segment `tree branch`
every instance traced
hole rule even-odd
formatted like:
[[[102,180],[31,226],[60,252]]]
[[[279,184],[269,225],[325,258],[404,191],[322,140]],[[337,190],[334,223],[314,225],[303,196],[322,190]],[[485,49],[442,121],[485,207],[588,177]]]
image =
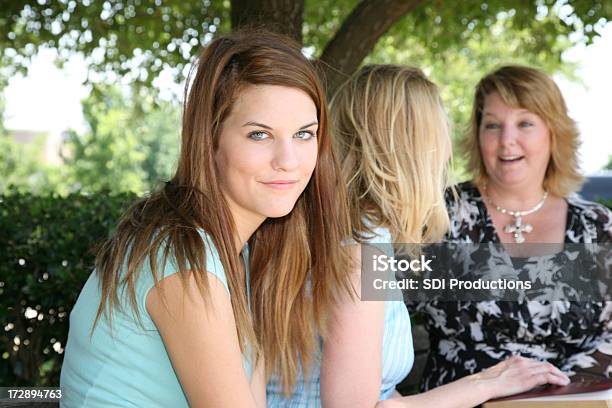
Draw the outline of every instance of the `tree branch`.
[[[328,43],[321,56],[322,69],[327,81],[328,95],[332,95],[341,83],[356,70],[366,56],[370,53],[381,36],[385,34],[392,25],[403,16],[416,8],[423,0],[362,0],[345,20],[340,28],[334,36]]]

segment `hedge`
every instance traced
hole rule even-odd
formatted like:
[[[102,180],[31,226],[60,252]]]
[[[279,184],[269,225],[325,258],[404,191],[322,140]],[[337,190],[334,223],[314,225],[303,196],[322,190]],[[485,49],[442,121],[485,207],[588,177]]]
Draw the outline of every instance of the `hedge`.
[[[107,237],[121,215],[136,198],[135,194],[123,194],[100,193],[93,195],[73,194],[66,197],[54,196],[37,196],[30,194],[13,192],[0,197],[0,386],[57,386],[67,337],[69,313],[81,289],[92,270],[94,255],[92,250],[96,244]]]

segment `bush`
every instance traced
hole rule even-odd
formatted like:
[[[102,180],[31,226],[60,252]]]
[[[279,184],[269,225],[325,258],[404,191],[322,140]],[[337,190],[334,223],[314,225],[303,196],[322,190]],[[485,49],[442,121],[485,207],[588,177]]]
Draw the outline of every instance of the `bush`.
[[[0,386],[57,386],[68,330],[69,313],[81,289],[92,270],[94,259],[93,247],[107,237],[119,218],[136,196],[130,193],[115,194],[99,193],[94,195],[72,194],[66,197],[56,196],[38,196],[14,191],[0,198]]]
[[[611,209],[612,211],[612,199],[607,199],[599,198],[595,200],[595,201]]]

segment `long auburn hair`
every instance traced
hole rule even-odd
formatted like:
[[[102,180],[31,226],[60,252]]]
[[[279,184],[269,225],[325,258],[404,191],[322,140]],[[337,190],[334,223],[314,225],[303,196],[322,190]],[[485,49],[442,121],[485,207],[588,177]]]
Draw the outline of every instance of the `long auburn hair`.
[[[343,160],[341,169],[347,188],[354,239],[361,242],[373,227],[381,225],[388,228],[395,242],[409,244],[437,242],[450,226],[444,200],[444,189],[449,185],[447,166],[451,149],[449,124],[436,86],[417,68],[388,64],[364,66],[339,88],[331,103],[337,153]],[[415,247],[404,248],[408,252],[415,252]]]
[[[211,238],[217,249],[227,277],[241,350],[251,349],[256,359],[265,354],[266,377],[273,372],[280,373],[286,394],[293,387],[300,364],[307,372],[318,346],[315,333],[326,333],[326,319],[329,309],[339,296],[350,291],[348,262],[350,258],[340,243],[351,234],[345,195],[331,145],[325,95],[313,66],[302,54],[298,45],[285,37],[261,30],[251,29],[216,38],[203,51],[188,77],[182,123],[182,143],[176,174],[163,188],[133,205],[123,217],[112,237],[103,244],[96,258],[96,269],[101,282],[102,298],[96,317],[96,323],[102,314],[109,319],[112,308],[120,307],[119,292],[126,287],[131,306],[139,318],[135,294],[135,282],[148,257],[156,287],[159,282],[159,267],[156,261],[162,253],[162,265],[169,257],[176,263],[183,284],[192,274],[205,301],[209,290],[204,244],[199,231],[204,230]],[[235,224],[220,186],[214,156],[222,124],[242,88],[249,85],[276,85],[300,89],[310,96],[318,110],[318,158],[312,177],[290,213],[284,217],[266,220],[250,238],[251,304],[249,309],[244,275],[240,268],[234,242]]]

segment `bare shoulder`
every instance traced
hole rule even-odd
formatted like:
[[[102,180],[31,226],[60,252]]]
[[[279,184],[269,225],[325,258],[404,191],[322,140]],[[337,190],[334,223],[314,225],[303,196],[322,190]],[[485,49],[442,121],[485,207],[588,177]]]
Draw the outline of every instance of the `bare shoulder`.
[[[164,279],[150,291],[146,301],[146,307],[162,338],[173,367],[191,406],[237,406],[252,407],[256,405],[245,367],[245,358],[241,350],[229,293],[224,284],[214,273],[204,271],[207,275],[208,287],[203,296],[198,286],[193,271],[181,277],[180,273],[176,273]]]
[[[155,322],[156,318],[162,318],[164,314],[187,313],[195,306],[199,312],[222,312],[225,304],[229,304],[231,313],[231,301],[229,296],[229,292],[217,275],[210,272],[203,272],[207,274],[208,289],[205,293],[201,293],[194,275],[195,272],[189,271],[175,273],[161,280],[158,285],[152,288],[149,293],[146,300],[146,308]]]

